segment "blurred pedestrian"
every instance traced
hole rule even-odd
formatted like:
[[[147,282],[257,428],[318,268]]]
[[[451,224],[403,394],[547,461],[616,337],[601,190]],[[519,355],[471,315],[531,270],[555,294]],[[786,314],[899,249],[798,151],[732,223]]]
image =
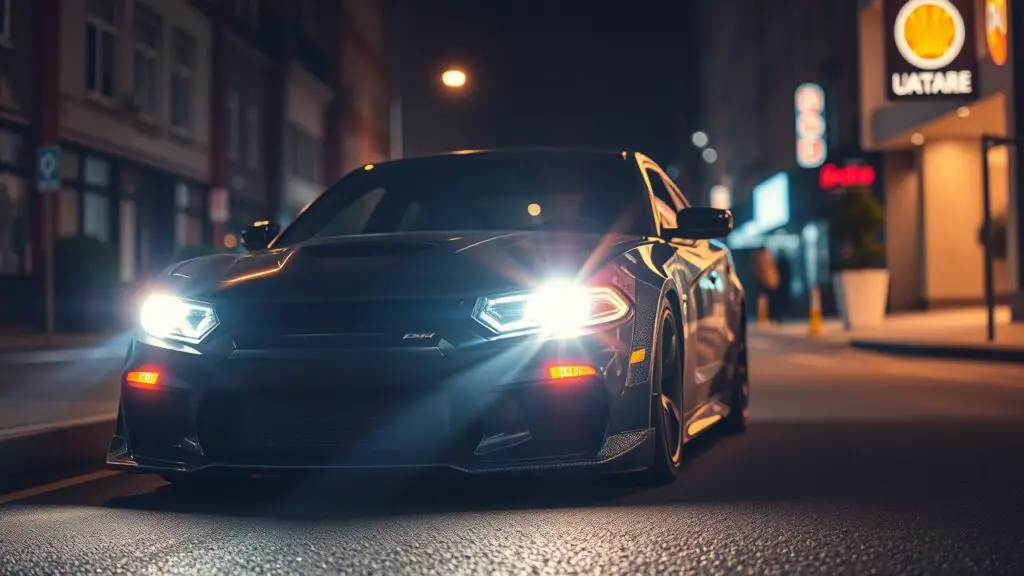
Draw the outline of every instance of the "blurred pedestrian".
[[[755,287],[758,306],[759,321],[765,316],[770,316],[770,304],[773,299],[772,297],[779,284],[779,275],[775,260],[767,248],[761,247],[753,255],[753,264]],[[764,306],[767,310],[761,310]]]
[[[788,314],[791,294],[792,272],[791,264],[788,256],[784,253],[780,253],[777,262],[778,284],[774,292],[775,297],[774,302],[770,305],[772,320],[776,322],[781,323]]]

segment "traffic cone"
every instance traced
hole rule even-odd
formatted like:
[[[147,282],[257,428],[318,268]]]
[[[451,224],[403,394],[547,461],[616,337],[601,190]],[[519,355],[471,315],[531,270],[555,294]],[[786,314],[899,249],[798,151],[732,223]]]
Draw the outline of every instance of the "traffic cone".
[[[809,336],[818,336],[822,335],[823,331],[820,290],[818,286],[811,287],[810,298],[809,325]]]
[[[767,295],[759,294],[757,300],[757,324],[763,326],[770,324],[769,311],[769,301]]]

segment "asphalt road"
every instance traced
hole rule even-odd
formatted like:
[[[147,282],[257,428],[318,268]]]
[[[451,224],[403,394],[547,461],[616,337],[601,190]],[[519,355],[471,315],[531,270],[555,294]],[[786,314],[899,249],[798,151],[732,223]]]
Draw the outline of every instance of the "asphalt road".
[[[855,352],[836,346],[757,337],[753,339],[755,382],[752,426],[744,437],[710,436],[689,446],[684,477],[670,487],[641,491],[614,482],[578,483],[525,478],[497,481],[381,479],[337,482],[308,480],[287,484],[256,484],[214,496],[189,496],[172,490],[157,478],[117,475],[80,479],[76,485],[0,497],[0,567],[0,573],[21,575],[61,573],[206,574],[248,573],[504,574],[837,573],[1024,573],[1024,367],[909,360]]]

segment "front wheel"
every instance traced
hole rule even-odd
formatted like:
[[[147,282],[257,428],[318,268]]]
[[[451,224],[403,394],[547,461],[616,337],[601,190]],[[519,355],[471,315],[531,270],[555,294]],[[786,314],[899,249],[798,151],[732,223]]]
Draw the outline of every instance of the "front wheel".
[[[681,344],[675,316],[670,304],[664,303],[659,318],[659,338],[656,343],[652,360],[654,367],[652,389],[651,416],[656,435],[655,458],[651,466],[639,474],[639,480],[646,485],[666,485],[675,481],[679,474],[681,465],[684,439],[683,430],[683,389]]]

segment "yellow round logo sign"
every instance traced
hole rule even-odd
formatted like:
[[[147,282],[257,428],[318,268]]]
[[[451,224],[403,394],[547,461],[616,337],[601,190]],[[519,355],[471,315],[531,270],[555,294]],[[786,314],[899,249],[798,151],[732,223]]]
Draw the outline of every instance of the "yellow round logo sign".
[[[965,23],[960,13],[954,5],[947,0],[910,0],[898,12],[894,26],[894,36],[897,48],[902,57],[911,65],[922,70],[937,70],[948,66],[957,58],[964,46],[966,35]]]
[[[998,66],[1002,66],[1006,64],[1008,56],[1007,11],[1006,0],[986,0],[986,39],[990,55],[994,63]]]

